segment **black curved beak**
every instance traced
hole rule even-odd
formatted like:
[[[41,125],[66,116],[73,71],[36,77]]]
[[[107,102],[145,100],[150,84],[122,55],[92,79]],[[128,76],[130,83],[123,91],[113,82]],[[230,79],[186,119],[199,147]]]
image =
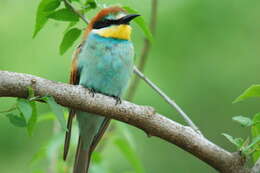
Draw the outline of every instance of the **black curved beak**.
[[[130,14],[128,15],[127,15],[119,19],[119,23],[122,24],[129,24],[131,20],[132,20],[137,17],[141,15],[135,14]]]

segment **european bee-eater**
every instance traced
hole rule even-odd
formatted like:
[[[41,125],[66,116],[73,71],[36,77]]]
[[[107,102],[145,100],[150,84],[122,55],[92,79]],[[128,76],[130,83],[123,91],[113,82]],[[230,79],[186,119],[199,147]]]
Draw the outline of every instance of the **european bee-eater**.
[[[87,88],[92,92],[98,92],[115,98],[117,103],[120,99],[129,82],[133,69],[133,62],[134,52],[133,45],[130,39],[131,33],[130,21],[140,15],[134,14],[127,14],[127,12],[121,8],[114,6],[115,7],[106,8],[100,11],[90,22],[84,34],[83,41],[77,49],[73,57],[70,79],[70,83],[76,85],[80,85]],[[76,115],[79,127],[79,138],[73,173],[87,173],[89,166],[91,154],[100,140],[109,124],[110,119],[97,115],[75,110],[70,110],[65,141],[64,150],[64,160],[66,159],[69,147],[72,122],[74,116]]]

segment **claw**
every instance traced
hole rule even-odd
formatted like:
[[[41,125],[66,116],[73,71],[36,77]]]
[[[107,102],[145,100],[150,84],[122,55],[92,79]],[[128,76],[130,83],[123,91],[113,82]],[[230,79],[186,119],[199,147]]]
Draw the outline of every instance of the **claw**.
[[[116,101],[115,105],[121,104],[122,102],[121,98],[117,96],[112,96]]]
[[[94,97],[96,92],[95,89],[91,88],[89,90],[89,94],[93,97]]]

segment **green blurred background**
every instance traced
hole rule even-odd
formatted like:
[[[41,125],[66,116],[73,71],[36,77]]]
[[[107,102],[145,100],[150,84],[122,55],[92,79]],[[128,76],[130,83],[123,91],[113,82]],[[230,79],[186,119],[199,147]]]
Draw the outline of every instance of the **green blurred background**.
[[[158,21],[155,38],[146,67],[145,74],[157,84],[185,110],[200,128],[204,135],[215,143],[231,151],[236,149],[220,134],[224,132],[237,136],[246,137],[250,129],[244,129],[230,120],[232,116],[239,115],[252,116],[259,111],[259,100],[255,99],[240,103],[232,104],[233,100],[246,88],[253,84],[260,83],[259,72],[260,63],[259,59],[260,51],[260,0],[220,0],[216,1],[200,0],[159,0]],[[6,70],[31,74],[57,81],[67,82],[68,78],[72,51],[72,48],[63,56],[59,56],[58,49],[66,24],[50,21],[36,38],[32,39],[36,11],[39,0],[0,0],[0,70]],[[32,169],[29,163],[33,156],[50,137],[52,133],[52,123],[48,122],[39,124],[33,137],[28,137],[26,130],[14,127],[9,123],[8,119],[0,115],[0,167],[2,173],[30,173]],[[157,138],[147,138],[144,132],[130,126],[131,132],[135,138],[137,149],[147,173],[215,173],[213,169],[188,153],[168,143]],[[134,103],[154,106],[160,113],[179,122],[184,123],[177,113],[171,108],[151,89],[142,82],[134,99]],[[129,167],[128,163],[113,149],[106,147],[106,157],[114,173],[121,172]],[[149,20],[150,0],[125,0],[121,1],[107,0],[107,4],[119,3],[130,6],[140,11],[147,21]],[[134,24],[133,40],[139,56],[143,43],[143,35],[140,29]],[[11,105],[14,99],[0,98],[0,110],[5,110]],[[41,113],[49,112],[48,107],[40,104],[39,108]],[[89,18],[94,14],[89,14]]]

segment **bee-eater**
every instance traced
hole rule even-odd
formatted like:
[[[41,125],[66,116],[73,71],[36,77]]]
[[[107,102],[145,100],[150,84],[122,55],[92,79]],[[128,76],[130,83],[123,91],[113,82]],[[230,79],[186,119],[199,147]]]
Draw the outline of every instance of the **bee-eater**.
[[[129,82],[133,69],[133,62],[134,52],[133,45],[130,39],[131,33],[130,21],[140,15],[134,14],[127,14],[127,12],[120,7],[114,6],[115,7],[105,8],[98,13],[90,22],[84,34],[83,41],[74,53],[70,77],[70,84],[76,85],[80,85],[90,90],[94,97],[94,93],[97,92],[116,98],[116,103],[121,101],[120,99]],[[87,173],[89,166],[91,154],[100,140],[109,124],[110,119],[98,115],[76,110],[70,110],[68,121],[64,149],[64,160],[66,159],[69,147],[71,132],[72,120],[75,115],[77,119],[79,128],[79,137],[73,172],[76,173]]]

